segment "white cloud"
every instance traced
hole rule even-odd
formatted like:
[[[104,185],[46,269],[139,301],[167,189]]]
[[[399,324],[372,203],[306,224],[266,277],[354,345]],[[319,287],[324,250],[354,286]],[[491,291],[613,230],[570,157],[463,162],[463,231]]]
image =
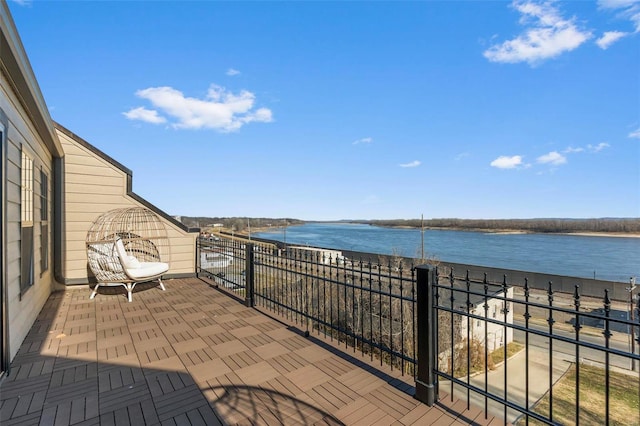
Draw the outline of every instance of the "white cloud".
[[[523,157],[519,155],[513,156],[500,156],[494,160],[489,164],[492,166],[501,169],[513,169],[523,165],[522,161]]]
[[[125,117],[131,120],[138,120],[154,124],[158,124],[166,122],[166,118],[159,116],[157,111],[145,109],[144,107],[139,107],[123,113]]]
[[[617,41],[622,38],[628,35],[629,33],[617,31],[609,31],[604,33],[602,37],[597,40],[596,43],[601,49],[606,50],[609,46]]]
[[[361,144],[369,144],[373,142],[373,139],[370,137],[365,137],[367,138],[362,138],[357,140],[353,142],[354,145]]]
[[[629,133],[628,136],[630,138],[640,139],[640,128],[637,129]]]
[[[561,165],[566,163],[567,161],[566,157],[556,151],[553,151],[541,156],[537,158],[537,162],[542,164]]]
[[[627,7],[634,4],[638,2],[638,0],[598,0],[598,5],[603,8],[622,8]]]
[[[231,76],[235,76],[240,74],[241,72],[235,69],[231,68],[229,68],[226,73],[226,75]]]
[[[603,142],[596,145],[587,144],[586,147],[579,147],[575,148],[573,147],[569,147],[562,151],[563,154],[571,154],[585,152],[589,152],[596,153],[601,151],[606,148],[610,147],[609,143]]]
[[[568,147],[562,152],[565,153],[579,153],[584,151],[584,148],[578,147],[579,148]]]
[[[564,19],[552,2],[519,1],[515,0],[511,5],[522,14],[520,23],[528,26],[525,31],[515,38],[492,46],[484,52],[484,56],[491,62],[512,63],[526,62],[532,65],[537,64],[547,59],[554,58],[565,52],[571,51],[578,47],[591,37],[591,32],[578,28],[575,18]]]
[[[635,28],[635,33],[640,32],[640,0],[598,0],[598,6],[603,9],[615,10],[619,12],[618,15],[621,18],[626,19],[631,21]]]
[[[271,109],[265,108],[254,109],[255,95],[249,91],[243,90],[237,94],[227,91],[223,86],[211,85],[204,99],[187,97],[181,92],[170,87],[153,87],[137,91],[136,96],[149,101],[157,110],[149,110],[141,107],[124,114],[129,118],[155,123],[168,121],[149,121],[148,117],[158,116],[159,112],[173,120],[171,126],[178,129],[212,129],[224,132],[231,132],[239,129],[244,125],[251,122],[269,122],[273,121]]]
[[[417,167],[421,165],[421,162],[417,160],[407,163],[401,164],[398,166],[405,168],[412,168]]]
[[[471,154],[468,152],[463,152],[459,154],[454,158],[457,161],[463,160],[462,159],[470,156]]]
[[[599,152],[606,148],[610,147],[611,146],[607,143],[606,143],[602,142],[604,143],[600,143],[597,145],[590,145],[592,144],[587,145],[587,149],[591,152]]]
[[[31,6],[33,2],[32,0],[12,0],[13,2],[21,6]]]

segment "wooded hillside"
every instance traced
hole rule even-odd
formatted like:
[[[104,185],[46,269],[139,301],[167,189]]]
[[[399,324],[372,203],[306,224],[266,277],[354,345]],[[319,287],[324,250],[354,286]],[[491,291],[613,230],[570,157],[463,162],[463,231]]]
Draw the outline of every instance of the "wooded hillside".
[[[430,228],[438,228],[472,230],[513,230],[544,233],[591,232],[616,233],[640,233],[640,218],[613,218],[579,219],[548,218],[542,219],[469,219],[439,218],[435,219],[424,220],[424,226]],[[413,227],[421,228],[421,219],[411,219],[409,220],[375,220],[358,222],[379,226],[394,227],[398,226]]]
[[[182,223],[190,227],[198,227],[203,230],[211,227],[215,224],[222,224],[225,229],[234,229],[237,233],[247,229],[249,225],[253,228],[281,227],[284,226],[299,225],[304,223],[304,221],[288,218],[258,218],[236,217],[195,217],[181,216]]]

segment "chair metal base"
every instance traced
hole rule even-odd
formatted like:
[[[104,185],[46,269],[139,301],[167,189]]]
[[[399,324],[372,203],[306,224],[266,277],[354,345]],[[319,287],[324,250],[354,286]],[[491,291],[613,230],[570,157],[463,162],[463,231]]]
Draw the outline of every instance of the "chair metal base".
[[[114,286],[123,286],[127,290],[128,296],[128,302],[132,302],[132,293],[135,286],[138,282],[131,282],[127,283],[97,283],[92,292],[89,299],[94,299],[97,293],[98,288],[101,286],[113,287]],[[162,281],[161,278],[158,278],[160,288],[164,291],[166,290]],[[149,281],[144,281],[147,282]]]

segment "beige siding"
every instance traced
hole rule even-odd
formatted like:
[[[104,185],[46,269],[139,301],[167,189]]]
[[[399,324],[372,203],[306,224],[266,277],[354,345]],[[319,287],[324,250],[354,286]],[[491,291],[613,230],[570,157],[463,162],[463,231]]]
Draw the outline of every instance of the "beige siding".
[[[53,185],[52,170],[52,158],[51,154],[32,124],[29,117],[13,92],[4,74],[0,73],[0,108],[8,116],[6,173],[7,177],[6,207],[7,269],[7,303],[8,309],[10,358],[13,358],[53,288],[52,233],[52,226],[49,225],[49,266],[47,270],[42,271],[40,249],[41,244],[40,225],[40,172],[42,168],[49,177],[49,199],[51,199],[51,190]],[[21,231],[20,226],[21,180],[21,153],[24,148],[34,162],[34,285],[20,295],[20,246]],[[49,206],[49,224],[54,214]]]
[[[65,239],[66,252],[64,270],[65,279],[75,282],[88,281],[87,260],[85,242],[86,234],[94,220],[101,214],[112,209],[125,207],[142,206],[139,202],[127,194],[127,173],[90,149],[59,128],[57,132],[65,153],[65,222],[66,226]],[[188,233],[168,221],[165,221],[171,245],[170,274],[191,274],[195,272],[195,245],[196,233]]]

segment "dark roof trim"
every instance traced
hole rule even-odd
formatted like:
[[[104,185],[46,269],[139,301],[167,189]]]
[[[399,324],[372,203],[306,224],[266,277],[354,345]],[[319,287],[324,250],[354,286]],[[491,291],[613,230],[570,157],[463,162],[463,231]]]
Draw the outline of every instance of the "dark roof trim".
[[[111,157],[68,129],[57,122],[53,121],[55,128],[62,133],[66,135],[99,157],[103,159],[122,171],[131,177],[133,172],[128,168],[123,165],[119,162]]]
[[[91,144],[85,140],[58,123],[54,121],[54,125],[57,130],[71,138],[97,156],[103,159],[115,167],[119,169],[127,175],[127,186],[126,191],[128,196],[154,212],[176,226],[186,232],[193,233],[200,232],[200,228],[192,228],[188,227],[140,196],[133,192],[132,187],[133,172],[128,168]]]
[[[6,2],[2,1],[0,5],[0,62],[1,70],[6,76],[21,104],[27,113],[38,134],[42,139],[54,157],[63,157],[62,147],[55,133],[52,120],[32,68],[17,31]]]

